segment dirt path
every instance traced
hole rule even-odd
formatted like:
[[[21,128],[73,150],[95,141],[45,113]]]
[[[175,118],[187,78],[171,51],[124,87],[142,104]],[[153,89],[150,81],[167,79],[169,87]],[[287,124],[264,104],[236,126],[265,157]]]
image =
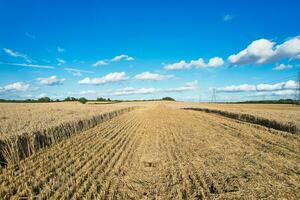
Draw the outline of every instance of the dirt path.
[[[259,198],[276,199],[280,198],[293,199],[300,199],[300,139],[290,135],[275,133],[261,127],[239,122],[216,115],[192,111],[173,109],[163,105],[153,108],[136,110],[113,119],[83,133],[76,135],[21,162],[19,166],[10,167],[0,172],[0,198],[4,199],[26,197],[37,197],[47,199],[158,199],[255,199]]]

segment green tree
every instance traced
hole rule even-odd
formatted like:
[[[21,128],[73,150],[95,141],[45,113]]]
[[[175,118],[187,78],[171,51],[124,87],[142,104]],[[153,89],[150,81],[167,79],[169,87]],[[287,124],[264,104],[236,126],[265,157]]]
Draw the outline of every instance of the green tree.
[[[51,102],[51,99],[48,97],[43,97],[41,98],[40,98],[36,101],[41,102]]]
[[[85,104],[88,100],[86,98],[82,97],[78,99],[79,102],[83,104]]]
[[[174,101],[176,100],[170,97],[165,97],[163,98],[162,99],[162,100],[167,101]]]

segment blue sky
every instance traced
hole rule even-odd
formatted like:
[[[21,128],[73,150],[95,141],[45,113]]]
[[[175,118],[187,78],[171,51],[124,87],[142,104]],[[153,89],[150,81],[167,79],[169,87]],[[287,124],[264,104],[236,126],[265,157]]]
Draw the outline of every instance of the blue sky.
[[[37,98],[44,96],[55,98],[63,98],[67,96],[94,98],[103,96],[115,99],[139,99],[160,98],[164,96],[171,96],[179,100],[192,101],[209,101],[214,87],[217,92],[217,100],[224,101],[263,99],[294,98],[297,74],[300,64],[300,24],[299,1],[214,1],[69,1],[34,1],[0,0],[0,98],[16,99]]]

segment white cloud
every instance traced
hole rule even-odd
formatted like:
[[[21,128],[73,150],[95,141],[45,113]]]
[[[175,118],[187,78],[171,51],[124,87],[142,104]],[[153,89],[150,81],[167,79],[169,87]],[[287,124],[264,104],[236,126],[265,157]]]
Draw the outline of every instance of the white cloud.
[[[38,80],[40,84],[45,85],[51,86],[58,85],[62,85],[65,80],[64,78],[60,79],[57,78],[57,76],[51,76],[49,77],[45,77],[37,78],[37,80]]]
[[[84,84],[99,85],[109,83],[123,81],[128,79],[128,78],[125,72],[113,72],[115,73],[110,73],[102,77],[96,78],[90,78],[88,77],[83,79],[78,82],[80,84]]]
[[[224,63],[223,59],[219,57],[212,57],[214,58],[210,58],[208,63],[207,66],[208,67],[214,68],[222,66]]]
[[[60,53],[64,52],[66,50],[60,47],[57,47],[57,51]]]
[[[90,73],[90,74],[94,73],[94,72],[86,70],[82,70],[71,68],[65,68],[63,69],[75,76],[82,76],[82,73]]]
[[[134,78],[134,79],[139,80],[151,80],[158,81],[163,80],[174,77],[173,75],[164,75],[156,73],[144,72],[140,74],[137,74]]]
[[[255,94],[253,95],[257,97],[268,96],[284,96],[284,97],[288,96],[290,97],[297,94],[298,93],[294,90],[280,90],[280,91],[264,92],[258,92]]]
[[[83,95],[92,95],[97,94],[97,92],[93,90],[87,90],[85,91],[81,91],[80,94]]]
[[[57,57],[58,64],[57,65],[59,66],[65,64],[67,62],[65,60],[58,58]]]
[[[35,97],[40,98],[47,97],[47,94],[46,93],[42,93],[38,95]]]
[[[280,64],[276,65],[273,69],[279,71],[289,69],[291,69],[293,66],[289,64]]]
[[[36,36],[28,32],[25,32],[25,35],[29,38],[35,40],[36,38]]]
[[[95,66],[94,67],[106,65],[109,63],[103,60],[100,60],[98,61],[91,66]]]
[[[56,68],[54,66],[44,65],[33,64],[19,63],[8,63],[0,62],[0,64],[8,65],[17,66],[29,67],[33,68],[48,69],[52,69]]]
[[[152,88],[154,87],[146,88],[145,87],[141,88],[128,87],[110,90],[102,91],[87,90],[79,92],[80,93],[71,93],[74,95],[87,95],[91,97],[108,96],[106,97],[113,96],[119,96],[138,95],[143,95],[161,93],[179,93],[191,91],[196,90],[198,86],[198,82],[196,81],[191,81],[193,82],[188,82],[183,85],[183,86],[175,88],[168,88],[164,89],[160,88]]]
[[[225,21],[229,21],[235,18],[234,17],[233,15],[228,14],[223,16],[223,21],[227,22]]]
[[[3,87],[0,87],[0,95],[1,93],[12,92],[24,92],[28,90],[30,86],[29,84],[26,84],[22,82],[16,82],[11,84],[10,84]]]
[[[105,59],[106,60],[98,60],[96,63],[92,64],[92,66],[97,67],[97,66],[101,66],[109,64],[111,62],[118,62],[122,60],[129,61],[133,61],[134,59],[134,58],[124,54],[123,54],[116,56],[113,58],[109,60]]]
[[[117,62],[123,60],[129,61],[133,61],[134,59],[134,58],[124,54],[120,54],[122,55],[115,56],[115,57],[111,59],[111,62]]]
[[[226,86],[222,88],[217,89],[217,91],[226,92],[236,92],[251,91],[255,91],[256,89],[257,88],[253,85],[245,84],[241,84],[243,85],[236,85]]]
[[[293,89],[297,88],[297,84],[295,81],[291,80],[287,81],[273,84],[264,84],[252,85],[248,84],[236,85],[226,86],[222,88],[218,88],[217,91],[222,92],[243,92],[262,91],[276,91]]]
[[[223,59],[219,57],[214,57],[209,59],[208,63],[205,63],[205,62],[203,58],[199,58],[198,60],[192,60],[189,62],[187,62],[183,60],[179,61],[181,62],[166,65],[165,67],[164,65],[164,69],[169,70],[187,69],[189,69],[193,67],[198,68],[214,68],[221,67],[224,63]]]
[[[164,69],[169,70],[173,70],[184,69],[188,69],[192,66],[190,64],[183,60],[179,61],[181,62],[166,65],[165,67],[164,65]]]
[[[178,93],[196,90],[198,86],[198,82],[196,80],[194,81],[183,84],[185,85],[180,87],[174,88],[161,89],[155,88],[138,88],[128,87],[120,89],[115,90],[109,93],[109,95],[120,96],[130,95],[143,94],[150,94],[167,92]]]
[[[250,45],[248,45],[246,49],[243,50],[236,54],[234,54],[228,57],[229,62],[234,65],[255,64],[263,64],[274,61],[286,58],[291,58],[299,56],[300,52],[300,36],[298,36],[288,40],[281,44],[277,45],[276,44],[276,43],[266,39],[261,39],[253,41]]]
[[[3,48],[4,52],[13,57],[18,57],[23,58],[26,62],[31,63],[32,61],[30,60],[26,54],[23,54],[12,50],[7,48]]]
[[[180,87],[174,88],[165,89],[164,91],[167,92],[179,92],[192,91],[196,90],[198,87],[198,81],[196,80],[194,81],[185,83],[185,85]]]
[[[113,92],[112,95],[117,96],[129,95],[144,94],[151,94],[159,92],[159,90],[154,88],[139,88],[125,87],[127,88],[118,89]]]

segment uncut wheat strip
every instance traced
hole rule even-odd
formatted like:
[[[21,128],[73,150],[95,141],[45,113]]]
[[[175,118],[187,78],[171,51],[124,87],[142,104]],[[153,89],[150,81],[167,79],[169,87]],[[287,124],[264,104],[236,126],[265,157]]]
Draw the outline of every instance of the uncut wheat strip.
[[[71,147],[74,147],[75,149],[74,149],[75,151],[78,150],[76,149],[76,145],[73,146]],[[60,166],[61,165],[61,162],[59,162],[57,163],[58,165],[57,166]],[[46,178],[47,178],[48,172],[46,171],[45,175],[46,175]],[[60,161],[64,160],[64,159],[58,159]],[[56,165],[53,169],[57,169]],[[94,140],[91,140],[91,141],[95,141],[95,144],[97,141]],[[54,151],[54,152],[57,152],[57,151]],[[69,152],[69,151],[66,151],[66,152]],[[24,177],[24,176],[21,176],[21,177]],[[71,151],[72,153],[73,151]],[[74,156],[74,157],[76,157]],[[26,181],[26,179],[25,180]],[[59,150],[58,151],[59,151]],[[56,159],[57,160],[57,159]],[[52,161],[53,162],[53,161]],[[51,174],[51,173],[50,173]]]
[[[24,158],[47,146],[54,144],[71,135],[87,129],[91,128],[95,126],[100,122],[106,121],[112,118],[125,112],[128,112],[135,108],[126,108],[114,111],[106,113],[87,119],[80,120],[75,122],[70,122],[59,125],[58,126],[49,128],[42,131],[37,131],[31,134],[24,134],[8,137],[4,142],[5,146],[0,148],[2,150],[0,153],[4,151],[7,154],[2,154],[2,156],[7,162],[11,163],[17,163]]]
[[[92,159],[88,160],[88,162],[93,164],[92,166],[86,165],[87,168],[82,168],[78,170],[74,176],[75,177],[80,177],[84,176],[85,173],[91,171],[95,171],[93,170],[89,170],[90,167],[96,167],[100,164],[99,163],[95,161],[98,161],[105,162],[112,153],[113,152],[107,151],[107,149],[111,149],[114,146],[121,142],[122,142],[122,138],[126,137],[126,135],[121,134],[123,130],[124,131],[131,127],[129,125],[132,123],[130,122],[125,125],[127,127],[123,127],[119,129],[118,128],[117,134],[118,132],[118,137],[115,138],[110,141],[104,149],[103,147],[103,152],[99,151],[91,154],[92,155]],[[70,191],[74,191],[77,186],[78,184],[78,186],[83,183],[80,182],[75,184],[72,184],[72,180],[65,184],[68,185],[70,185]],[[61,193],[58,191],[55,193],[59,195]],[[100,155],[100,157],[97,156]]]
[[[256,124],[270,128],[295,134],[299,135],[300,133],[300,128],[293,122],[289,122],[287,123],[260,117],[254,115],[235,112],[226,111],[213,109],[201,108],[184,108],[185,110],[189,110],[202,111],[208,113],[212,113],[222,115],[230,118],[235,119],[246,122]]]
[[[8,164],[13,163],[17,163],[25,157],[27,157],[41,149],[52,144],[54,144],[71,135],[95,126],[99,123],[110,119],[125,112],[128,112],[135,108],[126,108],[102,114],[98,116],[95,116],[89,119],[81,120],[74,122],[70,122],[54,127],[47,129],[43,131],[39,131],[32,134],[23,134],[10,137],[6,138],[5,140],[0,143],[0,156],[1,162],[7,162]],[[59,130],[65,130],[62,132]]]

